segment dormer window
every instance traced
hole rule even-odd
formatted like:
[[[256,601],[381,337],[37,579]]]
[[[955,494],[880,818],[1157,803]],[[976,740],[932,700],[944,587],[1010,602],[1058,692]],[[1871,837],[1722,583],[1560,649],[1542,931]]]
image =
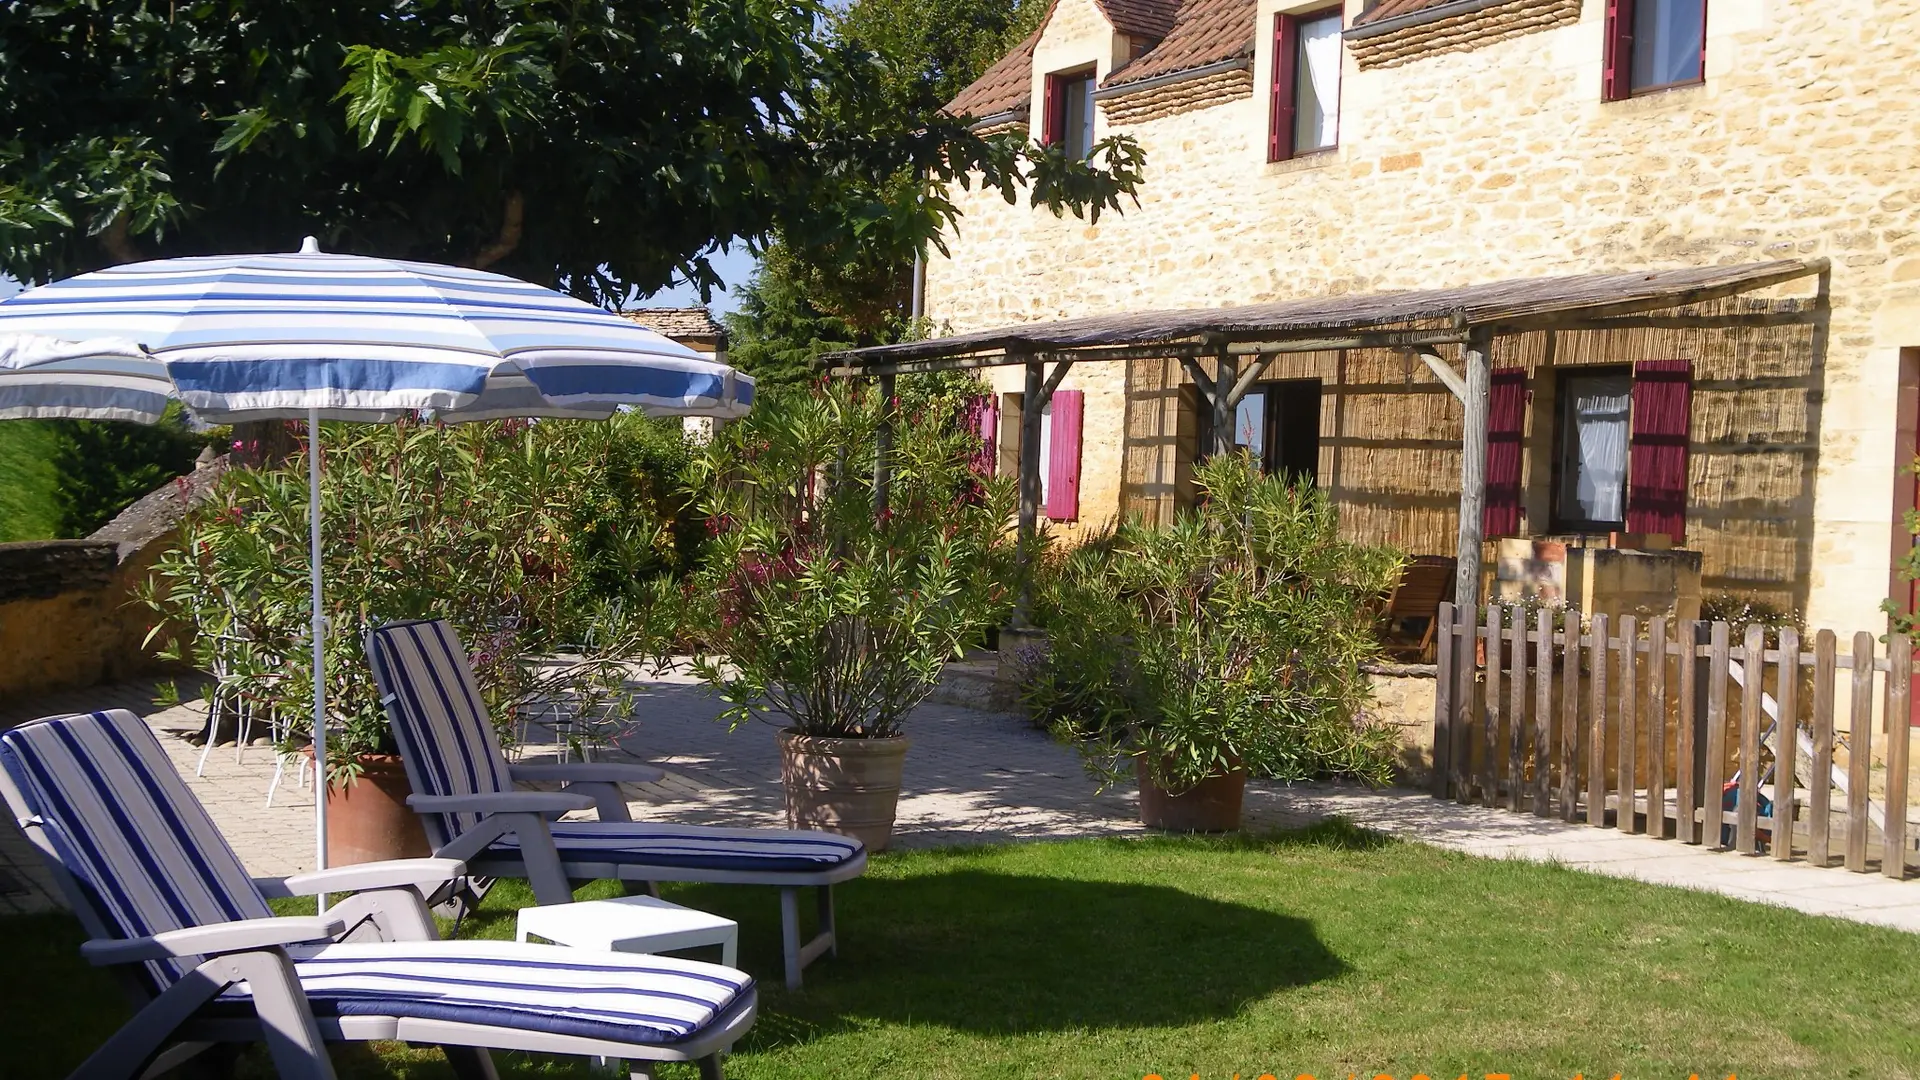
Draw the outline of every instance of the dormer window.
[[[1094,106],[1092,96],[1095,86],[1095,70],[1090,67],[1079,71],[1051,74],[1046,77],[1043,141],[1047,146],[1059,145],[1070,160],[1083,159],[1090,154],[1094,141]]]
[[[1269,143],[1269,161],[1280,161],[1337,146],[1342,45],[1342,9],[1337,7],[1314,12],[1276,15]]]

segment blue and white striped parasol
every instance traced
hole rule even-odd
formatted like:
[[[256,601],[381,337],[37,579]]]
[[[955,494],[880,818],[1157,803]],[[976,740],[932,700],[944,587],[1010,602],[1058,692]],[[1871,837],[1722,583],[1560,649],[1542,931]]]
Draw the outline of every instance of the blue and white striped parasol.
[[[191,257],[122,265],[34,288],[0,302],[0,419],[51,417],[155,421],[174,397],[207,424],[304,417],[308,421],[315,756],[326,760],[318,423],[325,419],[383,423],[421,409],[449,422],[532,416],[605,419],[623,407],[652,415],[741,416],[753,405],[754,380],[631,321],[546,288],[503,276],[458,267],[321,252],[309,237],[298,254]],[[325,797],[316,797],[317,865],[326,866]]]

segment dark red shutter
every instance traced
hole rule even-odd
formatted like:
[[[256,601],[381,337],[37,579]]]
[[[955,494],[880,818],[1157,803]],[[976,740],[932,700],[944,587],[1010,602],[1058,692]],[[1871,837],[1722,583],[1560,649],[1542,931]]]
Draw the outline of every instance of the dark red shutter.
[[[1045,511],[1049,519],[1056,521],[1078,520],[1078,491],[1080,476],[1083,393],[1076,390],[1057,390],[1051,395],[1049,417],[1051,423]]]
[[[1487,538],[1516,535],[1520,532],[1522,457],[1527,391],[1527,372],[1525,368],[1496,368],[1491,373],[1486,472],[1486,497],[1483,512],[1483,535]]]
[[[1061,77],[1057,75],[1047,75],[1044,80],[1043,121],[1042,145],[1057,145],[1063,141],[1065,100],[1061,90]]]
[[[1269,161],[1287,160],[1293,156],[1293,134],[1296,103],[1294,96],[1297,54],[1297,18],[1287,15],[1276,15],[1273,48],[1273,75],[1270,103]]]
[[[1642,361],[1634,365],[1626,520],[1628,533],[1667,534],[1676,546],[1684,543],[1687,497],[1691,399],[1690,363],[1685,360]]]
[[[1603,99],[1611,101],[1630,97],[1633,35],[1634,0],[1607,0],[1604,33],[1603,80]]]

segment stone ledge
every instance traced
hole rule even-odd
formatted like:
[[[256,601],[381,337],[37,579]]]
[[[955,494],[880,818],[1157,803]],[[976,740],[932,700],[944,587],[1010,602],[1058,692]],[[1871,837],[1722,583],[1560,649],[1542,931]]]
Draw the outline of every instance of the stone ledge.
[[[46,599],[68,592],[104,589],[112,583],[118,560],[116,546],[112,541],[87,540],[37,541],[0,544],[0,605],[14,601]]]

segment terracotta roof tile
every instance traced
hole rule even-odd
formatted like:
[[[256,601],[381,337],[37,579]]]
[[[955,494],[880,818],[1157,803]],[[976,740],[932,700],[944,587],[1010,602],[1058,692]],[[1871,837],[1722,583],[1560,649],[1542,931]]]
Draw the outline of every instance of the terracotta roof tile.
[[[1409,14],[1440,6],[1453,0],[1379,0],[1353,20],[1352,26],[1357,27],[1395,17]]]
[[[1179,11],[1184,6],[1181,0],[1096,0],[1115,29],[1131,36],[1158,40],[1167,36],[1175,25]]]
[[[1104,85],[1115,86],[1200,67],[1210,64],[1252,54],[1254,45],[1256,0],[1187,0],[1180,7],[1176,21],[1164,38],[1152,49],[1109,76]]]
[[[705,307],[684,308],[631,308],[620,311],[621,315],[673,340],[684,342],[689,339],[716,338],[724,334],[723,330]]]
[[[1025,104],[1030,95],[1033,50],[1044,27],[1044,20],[1042,26],[988,69],[946,106],[945,112],[957,116],[971,116],[978,119],[1005,112]]]

